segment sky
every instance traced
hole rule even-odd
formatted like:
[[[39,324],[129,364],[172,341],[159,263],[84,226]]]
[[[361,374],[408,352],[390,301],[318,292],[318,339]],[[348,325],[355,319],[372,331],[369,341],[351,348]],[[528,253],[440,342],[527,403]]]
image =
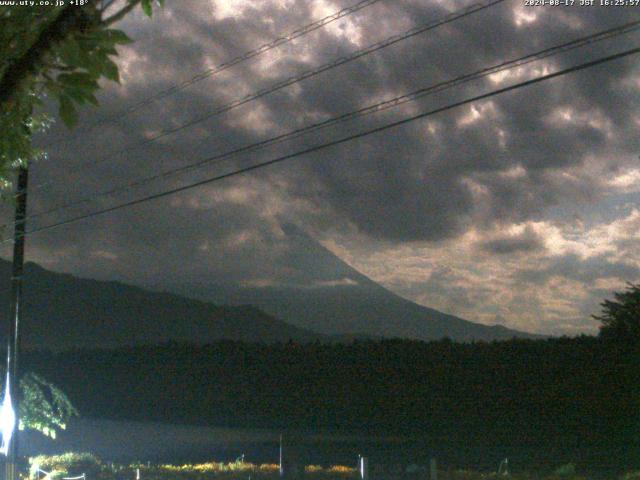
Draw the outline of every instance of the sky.
[[[159,199],[28,236],[27,258],[49,269],[89,277],[167,288],[193,281],[259,286],[298,285],[313,282],[313,267],[296,265],[296,243],[288,241],[285,224],[293,223],[354,268],[398,294],[416,302],[472,321],[545,334],[596,334],[600,301],[640,278],[640,136],[640,70],[636,55],[472,103],[284,162]],[[348,0],[169,0],[150,20],[138,11],[117,25],[136,42],[119,48],[120,85],[104,81],[99,108],[83,109],[79,127],[70,132],[59,122],[37,140],[50,156],[31,167],[29,211],[32,215],[140,179],[253,143],[640,18],[640,7],[526,6],[524,0],[508,0],[318,74],[147,144],[136,145],[260,90],[467,7],[471,2],[454,0],[381,0],[324,27],[193,84],[124,117],[91,126],[146,98],[357,2]],[[29,221],[33,228],[338,139],[638,45],[640,37],[634,32],[492,75],[390,109],[135,188]],[[5,223],[12,218],[9,207],[2,212]]]

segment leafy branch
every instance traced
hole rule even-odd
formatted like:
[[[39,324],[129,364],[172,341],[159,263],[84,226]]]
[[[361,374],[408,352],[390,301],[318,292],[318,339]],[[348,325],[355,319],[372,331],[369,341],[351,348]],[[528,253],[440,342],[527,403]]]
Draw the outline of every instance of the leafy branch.
[[[57,101],[59,116],[68,127],[73,127],[78,121],[77,107],[86,104],[99,105],[95,95],[100,87],[99,82],[102,78],[120,83],[119,71],[114,59],[118,54],[117,47],[132,42],[125,33],[109,27],[125,16],[139,5],[148,16],[152,16],[152,0],[130,0],[116,12],[105,19],[106,10],[98,9],[98,0],[92,0],[82,8],[72,5],[42,11],[34,8],[14,9],[0,6],[0,189],[10,186],[9,178],[12,170],[45,154],[33,148],[31,140],[32,134],[47,127],[51,122],[44,115],[35,113],[42,104],[42,97],[49,95]],[[158,5],[162,5],[164,0],[154,0]]]

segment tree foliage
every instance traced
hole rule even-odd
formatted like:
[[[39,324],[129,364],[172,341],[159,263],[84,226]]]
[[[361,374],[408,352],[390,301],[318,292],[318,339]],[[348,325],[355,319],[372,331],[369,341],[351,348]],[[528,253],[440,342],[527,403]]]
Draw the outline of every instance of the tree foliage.
[[[45,435],[55,439],[59,431],[65,429],[67,423],[72,417],[77,416],[78,412],[64,392],[55,385],[36,373],[31,372],[24,375],[20,380],[20,409],[19,430],[30,429],[38,431]]]
[[[146,15],[152,15],[152,0],[127,0],[113,15],[106,11],[113,2],[108,2],[107,7],[101,9],[102,1],[90,0],[82,6],[70,4],[58,7],[0,6],[0,190],[9,190],[12,174],[16,169],[46,154],[34,148],[32,141],[33,133],[46,129],[52,120],[42,113],[43,99],[48,96],[56,101],[60,118],[70,128],[78,122],[77,108],[85,104],[98,104],[95,94],[99,90],[101,78],[120,82],[118,67],[114,60],[118,53],[116,48],[131,41],[124,32],[110,27],[140,4]],[[39,375],[28,373],[20,381],[21,406],[20,410],[20,428],[34,429],[55,438],[56,434],[77,411],[62,391]],[[156,0],[159,5],[164,0]]]
[[[70,418],[79,414],[68,398],[59,388],[35,373],[29,373],[21,379],[20,385],[22,397],[20,427],[37,430],[45,435],[55,438],[58,430],[65,429]]]
[[[608,339],[620,340],[630,342],[640,342],[640,284],[633,284],[629,283],[627,289],[621,292],[614,292],[614,300],[606,300],[601,304],[602,310],[602,314],[592,316],[602,323],[600,330],[600,337]]]
[[[95,94],[100,87],[99,82],[102,78],[119,82],[118,68],[114,60],[117,55],[116,47],[131,41],[124,32],[109,27],[139,4],[148,16],[152,14],[152,0],[128,0],[120,10],[109,16],[97,0],[89,0],[84,6],[68,5],[60,7],[32,7],[0,6],[0,188],[8,189],[11,172],[30,161],[44,156],[44,152],[36,150],[32,144],[32,134],[47,128],[51,120],[39,111],[46,95],[57,101],[59,116],[69,128],[78,123],[77,108],[85,104],[98,104]],[[160,4],[164,0],[155,0]]]

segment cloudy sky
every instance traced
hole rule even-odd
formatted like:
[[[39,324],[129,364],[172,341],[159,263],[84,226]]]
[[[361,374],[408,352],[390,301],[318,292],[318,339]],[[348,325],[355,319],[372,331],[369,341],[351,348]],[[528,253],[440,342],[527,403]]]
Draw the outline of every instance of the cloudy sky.
[[[629,281],[640,281],[640,109],[640,67],[634,56],[467,105],[257,171],[30,236],[27,257],[51,269],[93,278],[122,280],[142,285],[174,286],[191,280],[259,286],[310,282],[309,272],[299,272],[283,224],[294,223],[349,264],[405,298],[471,320],[534,332],[557,334],[596,333],[598,303]],[[523,0],[508,0],[309,78],[142,146],[135,145],[260,90],[467,7],[471,2],[454,0],[382,0],[315,31],[194,84],[125,117],[90,128],[92,123],[298,28],[358,2],[350,0],[167,0],[167,6],[150,20],[137,12],[119,24],[136,42],[120,49],[121,86],[105,82],[100,108],[83,110],[80,127],[71,132],[58,124],[38,142],[49,149],[50,158],[32,167],[30,213],[36,213],[145,177],[253,143],[438,83],[640,18],[640,7],[526,6]],[[30,220],[32,228],[304,149],[638,45],[640,36],[634,32],[492,75],[393,108],[121,193]]]

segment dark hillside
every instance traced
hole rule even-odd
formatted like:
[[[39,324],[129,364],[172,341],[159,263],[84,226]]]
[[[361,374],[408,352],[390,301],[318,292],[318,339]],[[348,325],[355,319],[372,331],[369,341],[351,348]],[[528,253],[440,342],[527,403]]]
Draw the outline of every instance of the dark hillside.
[[[173,341],[203,344],[222,339],[230,339],[251,342],[270,342],[290,340],[309,341],[323,338],[318,334],[283,322],[252,306],[221,306],[162,292],[154,292],[116,282],[95,281],[49,271],[29,262],[26,266],[24,297],[24,318],[21,326],[24,346],[28,348],[53,349],[114,347],[126,345],[150,344]],[[0,274],[3,305],[7,304],[10,275],[10,263],[0,260]],[[7,309],[1,309],[0,320],[6,325]]]

